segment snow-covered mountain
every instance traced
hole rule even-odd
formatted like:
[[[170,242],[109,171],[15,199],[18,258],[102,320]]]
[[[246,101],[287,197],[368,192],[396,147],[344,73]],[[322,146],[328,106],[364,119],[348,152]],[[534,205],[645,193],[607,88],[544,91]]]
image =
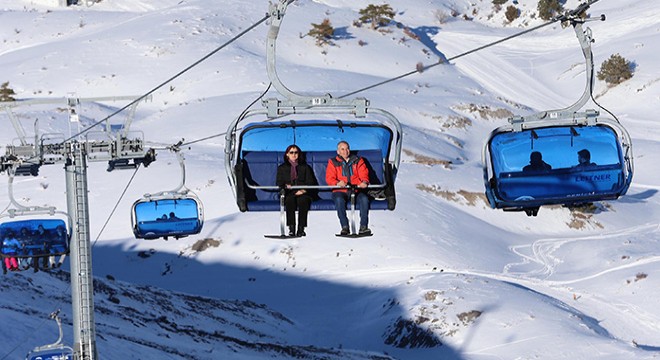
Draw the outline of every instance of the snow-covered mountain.
[[[613,88],[598,80],[594,95],[598,102],[616,115],[633,137],[635,173],[629,193],[616,201],[597,203],[591,212],[544,206],[536,217],[490,209],[483,195],[481,151],[488,133],[512,116],[569,106],[583,93],[585,78],[582,54],[573,30],[558,23],[396,81],[355,94],[396,115],[404,127],[402,163],[397,179],[397,209],[370,213],[373,237],[358,239],[335,238],[340,225],[334,212],[312,212],[306,238],[284,241],[265,239],[262,234],[279,232],[278,213],[239,213],[224,171],[224,133],[231,122],[268,87],[265,22],[153,93],[152,99],[138,105],[133,125],[154,148],[210,137],[185,148],[187,186],[199,196],[206,210],[203,233],[178,240],[135,240],[130,227],[130,205],[145,194],[170,189],[179,183],[179,166],[174,155],[159,149],[156,163],[137,171],[106,171],[107,164],[92,161],[88,168],[98,353],[104,359],[649,359],[660,357],[660,313],[658,309],[660,266],[660,204],[657,154],[660,128],[652,115],[660,103],[659,4],[653,1],[599,0],[588,11],[594,16],[606,14],[606,22],[588,22],[594,37],[593,51],[596,67],[616,52],[634,63],[635,77]],[[57,7],[45,0],[0,0],[0,83],[8,82],[18,99],[144,95],[262,19],[268,11],[268,1],[134,0],[103,0],[90,6]],[[521,16],[509,24],[489,0],[392,0],[396,23],[379,30],[354,25],[367,1],[297,0],[288,8],[278,40],[278,73],[285,84],[298,93],[340,96],[457,55],[543,23],[536,14],[537,1],[517,1]],[[65,343],[73,343],[68,261],[59,271],[10,273],[0,280],[0,359],[22,359],[31,348],[55,341],[58,331],[47,315],[61,308]],[[15,198],[25,204],[66,207],[64,173],[58,165],[41,167],[39,176],[14,179]],[[13,111],[27,131],[74,133],[63,104],[23,106]],[[80,105],[81,128],[99,121],[129,101],[104,101]],[[334,45],[319,47],[307,32],[327,17],[335,29]],[[0,145],[15,144],[16,133],[3,113]],[[109,119],[114,125],[124,122],[126,112]],[[576,8],[578,0],[565,0],[564,8]],[[7,176],[1,176],[0,187],[7,186]],[[278,96],[272,88],[265,97]]]

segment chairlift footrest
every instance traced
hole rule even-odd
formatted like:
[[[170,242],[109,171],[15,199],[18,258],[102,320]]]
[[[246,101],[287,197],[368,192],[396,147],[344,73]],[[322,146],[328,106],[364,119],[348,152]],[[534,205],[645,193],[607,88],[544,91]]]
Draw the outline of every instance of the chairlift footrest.
[[[265,238],[278,239],[289,239],[298,238],[302,236],[279,235],[264,235]]]
[[[351,238],[355,238],[368,237],[373,235],[373,233],[369,232],[371,233],[357,234],[351,234],[345,235],[339,234],[335,234],[335,236],[340,237]]]

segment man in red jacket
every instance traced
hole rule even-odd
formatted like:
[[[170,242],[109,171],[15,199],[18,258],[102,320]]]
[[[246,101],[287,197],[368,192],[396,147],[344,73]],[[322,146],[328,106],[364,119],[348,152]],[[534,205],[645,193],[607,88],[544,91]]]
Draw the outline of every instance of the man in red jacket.
[[[328,160],[326,172],[326,183],[331,186],[338,186],[344,188],[333,189],[332,196],[342,229],[340,235],[349,235],[349,223],[346,212],[346,204],[348,200],[348,194],[347,187],[352,185],[357,187],[356,199],[360,212],[360,222],[359,235],[368,235],[372,232],[368,227],[369,199],[364,189],[369,185],[369,172],[364,160],[360,157],[350,154],[350,147],[347,141],[340,141],[337,146],[337,156]]]

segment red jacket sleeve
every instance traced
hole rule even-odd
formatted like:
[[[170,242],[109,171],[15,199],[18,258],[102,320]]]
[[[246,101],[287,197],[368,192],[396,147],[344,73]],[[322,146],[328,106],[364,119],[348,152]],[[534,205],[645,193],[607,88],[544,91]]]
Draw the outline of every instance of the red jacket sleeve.
[[[357,185],[361,183],[362,182],[366,182],[368,185],[369,181],[369,172],[365,162],[363,158],[360,158],[357,164],[357,182],[354,184]]]
[[[340,179],[338,177],[337,169],[332,162],[332,159],[329,159],[328,162],[326,170],[326,174],[325,178],[326,180],[326,184],[330,186],[334,186],[338,183]]]

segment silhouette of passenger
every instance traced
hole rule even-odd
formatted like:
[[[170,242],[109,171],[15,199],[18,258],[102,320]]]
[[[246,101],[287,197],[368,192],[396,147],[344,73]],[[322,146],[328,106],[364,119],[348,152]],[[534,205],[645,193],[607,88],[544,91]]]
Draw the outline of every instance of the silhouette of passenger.
[[[591,161],[591,156],[589,150],[585,149],[581,149],[583,150],[578,151],[578,164],[574,167],[581,168],[593,166],[597,165]]]
[[[175,214],[174,212],[170,212],[169,215],[169,220],[177,220],[178,218]]]
[[[20,231],[19,240],[24,244],[29,243],[32,239],[32,237],[27,227],[22,227]]]
[[[542,154],[538,151],[533,151],[530,155],[530,163],[522,168],[524,172],[537,171],[545,171],[553,169],[551,166],[542,160]]]

